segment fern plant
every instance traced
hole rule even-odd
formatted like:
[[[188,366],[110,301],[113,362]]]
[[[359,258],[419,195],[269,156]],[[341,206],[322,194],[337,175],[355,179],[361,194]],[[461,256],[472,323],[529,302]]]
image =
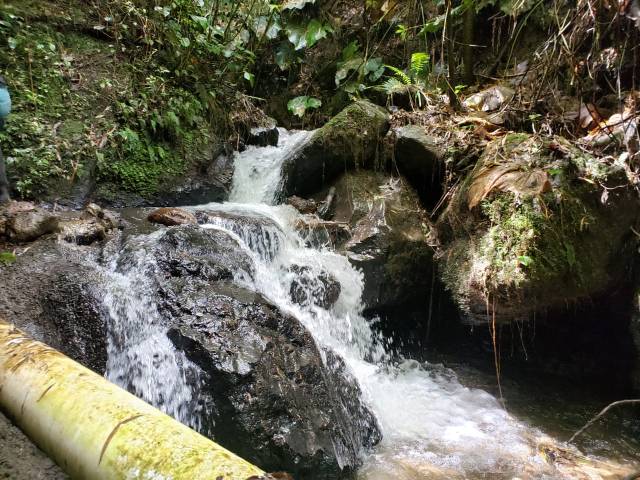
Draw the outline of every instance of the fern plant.
[[[430,70],[430,55],[425,52],[416,52],[411,55],[410,64],[406,70],[402,70],[392,65],[385,65],[385,68],[393,74],[377,87],[378,90],[383,92],[391,99],[394,95],[409,93],[409,97],[412,108],[423,108],[425,104],[430,85],[428,81]]]

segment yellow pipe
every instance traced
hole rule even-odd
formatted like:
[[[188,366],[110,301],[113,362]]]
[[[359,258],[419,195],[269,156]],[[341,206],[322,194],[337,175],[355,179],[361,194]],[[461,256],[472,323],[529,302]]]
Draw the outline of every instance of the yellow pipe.
[[[264,475],[263,471],[178,422],[43,343],[35,341],[13,326],[0,321],[0,408],[13,417],[20,428],[75,480],[135,480],[243,480]]]

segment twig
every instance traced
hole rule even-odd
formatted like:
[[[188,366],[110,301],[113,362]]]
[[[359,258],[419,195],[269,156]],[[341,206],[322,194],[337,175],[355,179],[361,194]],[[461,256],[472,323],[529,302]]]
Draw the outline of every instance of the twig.
[[[640,404],[640,399],[631,399],[629,400],[623,400],[614,402],[610,404],[606,407],[598,414],[594,417],[585,425],[572,436],[568,441],[568,443],[572,443],[576,438],[603,416],[612,408],[620,405],[631,404]]]

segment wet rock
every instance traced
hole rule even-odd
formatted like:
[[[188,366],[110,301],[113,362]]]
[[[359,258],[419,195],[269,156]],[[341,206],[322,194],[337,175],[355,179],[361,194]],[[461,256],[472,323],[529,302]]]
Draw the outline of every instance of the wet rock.
[[[264,127],[256,128],[252,129],[248,135],[245,143],[248,145],[263,147],[270,146],[277,146],[279,139],[279,131],[277,127],[273,126],[274,127]]]
[[[232,283],[230,275],[248,267],[249,257],[229,234],[221,230],[209,230],[186,226],[168,230],[158,242],[155,254],[158,261],[157,275],[159,308],[170,325],[169,337],[178,349],[203,370],[205,376],[199,394],[210,407],[209,433],[224,446],[266,469],[285,469],[298,478],[313,474],[314,478],[340,478],[359,464],[359,451],[379,441],[380,435],[374,416],[362,403],[357,385],[347,372],[342,361],[330,352],[325,352],[325,363],[310,333],[294,318],[284,314],[258,294]]]
[[[314,215],[307,215],[300,218],[295,225],[296,229],[307,245],[318,248],[324,245],[329,245],[335,249],[343,245],[351,236],[349,225],[347,222],[326,221],[320,219]]]
[[[399,128],[395,132],[396,140],[394,154],[394,160],[399,172],[405,177],[418,192],[427,205],[434,206],[443,194],[442,185],[445,173],[445,167],[444,160],[445,154],[437,138],[427,135],[423,127],[415,125],[410,125]]]
[[[158,191],[152,194],[123,190],[121,185],[104,182],[99,182],[96,186],[96,190],[92,194],[92,198],[99,203],[110,207],[127,208],[198,205],[213,202],[223,202],[228,199],[231,189],[233,174],[233,157],[225,155],[223,145],[213,136],[211,142],[196,149],[185,148],[183,151],[186,156],[185,160],[188,170],[177,174],[167,174],[167,178],[157,185]]]
[[[209,281],[232,280],[237,275],[244,273],[245,278],[251,279],[254,270],[252,262],[246,253],[242,250],[237,242],[224,232],[213,230],[207,230],[192,226],[185,226],[184,228],[168,230],[157,243],[163,254],[158,256],[158,261],[162,269],[174,277],[182,278],[193,276]]]
[[[172,226],[190,224],[196,224],[198,223],[195,215],[185,210],[178,208],[164,207],[156,210],[149,214],[147,218],[151,222],[161,224],[167,226]]]
[[[21,211],[12,216],[10,216],[6,222],[5,231],[10,240],[16,242],[25,242],[32,241],[56,230],[58,225],[58,218],[54,215],[42,209],[37,208],[29,211]]]
[[[75,243],[79,245],[89,245],[97,241],[100,241],[106,238],[107,229],[104,224],[97,219],[73,219],[59,223],[58,230],[62,239],[70,243]]]
[[[637,196],[633,194],[624,170],[589,155],[558,138],[542,138],[525,134],[510,134],[489,144],[481,159],[456,192],[450,204],[438,222],[440,240],[444,243],[440,263],[442,278],[468,321],[485,323],[488,314],[500,322],[527,318],[535,312],[561,307],[579,299],[593,298],[619,286],[625,276],[632,249],[631,229],[640,219]]]
[[[296,274],[291,284],[290,293],[292,300],[300,305],[305,306],[313,304],[325,309],[330,309],[337,301],[340,295],[341,289],[340,283],[328,273],[323,271],[317,274],[308,267],[295,265],[290,270]]]
[[[61,351],[75,360],[100,374],[104,373],[106,365],[106,338],[104,320],[101,303],[94,294],[93,286],[96,279],[96,271],[84,263],[87,257],[99,254],[98,250],[85,247],[81,249],[58,242],[53,238],[46,238],[35,242],[16,256],[16,260],[10,264],[0,263],[0,276],[2,283],[0,290],[0,317],[12,322],[35,338]]]
[[[113,212],[106,210],[95,204],[90,204],[81,212],[74,211],[58,212],[58,225],[57,230],[59,238],[67,242],[79,245],[90,245],[95,242],[104,240],[110,232],[117,228],[119,229],[124,228],[124,223],[118,215]]]
[[[338,199],[336,219],[350,222],[351,237],[342,248],[353,265],[363,271],[365,284],[363,300],[369,310],[379,312],[392,310],[402,307],[403,311],[419,310],[424,311],[429,292],[433,285],[433,249],[430,245],[430,224],[427,213],[421,206],[416,192],[402,179],[371,172],[361,172],[345,175],[337,184]]]
[[[202,165],[200,171],[187,175],[178,183],[149,201],[143,205],[168,206],[181,206],[198,205],[213,202],[223,202],[227,200],[231,190],[233,175],[233,157],[223,154],[219,154],[207,165]]]
[[[380,144],[389,127],[388,114],[384,109],[368,102],[360,101],[350,105],[321,128],[315,131],[308,141],[299,146],[283,162],[283,193],[285,197],[314,193],[320,190],[343,172],[357,167],[372,168],[380,159]]]
[[[287,198],[286,203],[292,206],[302,214],[314,214],[318,210],[318,206],[316,201],[312,199],[307,199],[299,197],[295,195]]]
[[[283,233],[281,228],[276,220],[256,211],[221,211],[209,210],[207,211],[199,210],[195,214],[200,224],[210,224],[224,228],[238,235],[247,246],[253,251],[258,253],[263,258],[268,259],[272,259],[279,253],[283,240]]]
[[[321,219],[326,220],[330,218],[335,214],[336,196],[336,189],[332,186],[329,190],[324,200],[320,203],[317,211],[318,215]]]

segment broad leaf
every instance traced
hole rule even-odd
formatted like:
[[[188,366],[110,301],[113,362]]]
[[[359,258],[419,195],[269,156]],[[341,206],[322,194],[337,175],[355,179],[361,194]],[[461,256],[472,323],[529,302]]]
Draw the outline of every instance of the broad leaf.
[[[293,114],[301,118],[303,117],[308,109],[316,109],[320,107],[323,103],[318,99],[313,97],[305,96],[299,96],[289,101],[287,106],[289,111]]]

